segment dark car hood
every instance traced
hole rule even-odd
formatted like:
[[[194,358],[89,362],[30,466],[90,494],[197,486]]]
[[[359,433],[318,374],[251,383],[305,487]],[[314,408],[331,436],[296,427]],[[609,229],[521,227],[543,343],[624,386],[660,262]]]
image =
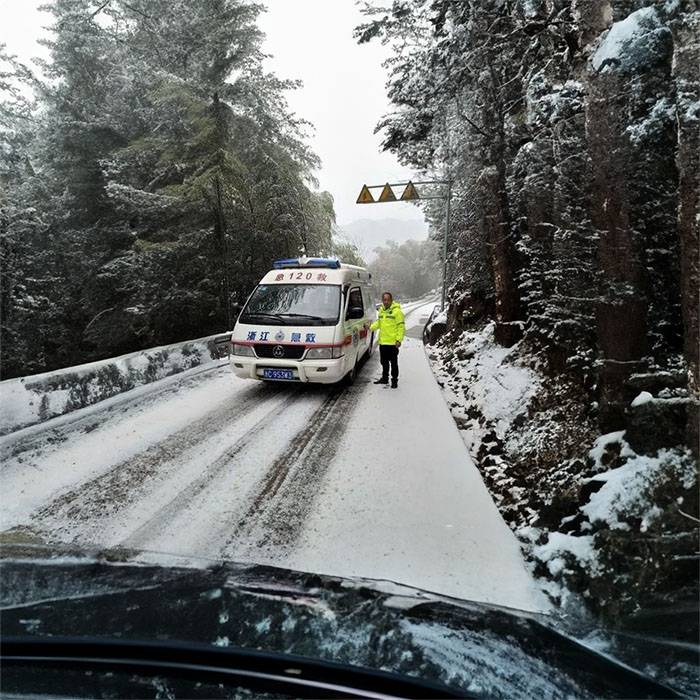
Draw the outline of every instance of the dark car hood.
[[[4,635],[103,637],[137,640],[175,640],[294,654],[419,677],[461,689],[466,693],[494,697],[673,697],[674,693],[624,666],[581,645],[552,628],[546,617],[475,603],[468,603],[386,582],[316,575],[263,566],[221,563],[205,568],[165,567],[87,556],[47,556],[36,552],[30,558],[15,556],[6,547],[0,567],[2,578],[2,629]]]

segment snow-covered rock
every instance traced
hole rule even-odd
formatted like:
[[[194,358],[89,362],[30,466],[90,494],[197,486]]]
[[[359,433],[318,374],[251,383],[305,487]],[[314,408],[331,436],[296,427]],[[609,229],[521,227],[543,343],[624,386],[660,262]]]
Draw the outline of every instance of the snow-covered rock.
[[[598,46],[591,59],[591,65],[595,71],[627,71],[634,70],[667,56],[671,49],[671,32],[662,22],[657,11],[652,5],[637,10],[624,19],[613,24]]]
[[[654,397],[651,393],[646,391],[641,391],[630,404],[632,407],[636,407],[652,401]]]

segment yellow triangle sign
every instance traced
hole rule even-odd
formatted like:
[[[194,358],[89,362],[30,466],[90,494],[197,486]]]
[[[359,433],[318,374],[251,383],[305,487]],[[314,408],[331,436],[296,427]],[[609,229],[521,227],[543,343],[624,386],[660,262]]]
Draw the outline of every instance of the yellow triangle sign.
[[[403,193],[400,198],[403,201],[421,199],[415,187],[411,181],[409,181]]]
[[[396,201],[396,198],[391,188],[388,183],[384,187],[378,199],[379,202],[385,202]]]
[[[370,203],[376,203],[369,189],[365,184],[363,186],[357,200],[357,204]]]

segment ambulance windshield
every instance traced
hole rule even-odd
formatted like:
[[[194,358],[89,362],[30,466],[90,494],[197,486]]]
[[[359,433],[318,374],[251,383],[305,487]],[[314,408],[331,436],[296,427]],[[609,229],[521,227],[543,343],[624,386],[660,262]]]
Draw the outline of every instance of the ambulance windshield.
[[[272,285],[259,285],[250,298],[239,319],[240,323],[264,323],[274,325],[335,325],[339,318],[341,299],[341,288],[336,285],[302,284],[274,284]]]

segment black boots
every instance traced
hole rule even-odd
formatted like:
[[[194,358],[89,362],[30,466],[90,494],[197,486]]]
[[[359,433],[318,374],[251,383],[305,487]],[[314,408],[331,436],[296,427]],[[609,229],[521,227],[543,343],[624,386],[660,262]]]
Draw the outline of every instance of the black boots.
[[[391,383],[391,388],[397,388],[398,382],[399,381],[395,378],[392,378]]]
[[[382,377],[374,381],[374,384],[388,384],[388,378]]]

